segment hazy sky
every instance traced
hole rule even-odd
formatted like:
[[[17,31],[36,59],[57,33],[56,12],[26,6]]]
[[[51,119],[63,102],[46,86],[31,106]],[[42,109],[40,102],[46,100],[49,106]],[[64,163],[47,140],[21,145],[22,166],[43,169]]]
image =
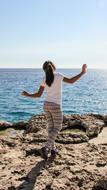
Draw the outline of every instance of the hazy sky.
[[[82,63],[87,63],[88,67],[99,68],[107,68],[107,0],[0,0],[0,67],[41,67],[45,60],[51,60],[55,62],[58,67],[63,67],[74,68],[81,67]]]

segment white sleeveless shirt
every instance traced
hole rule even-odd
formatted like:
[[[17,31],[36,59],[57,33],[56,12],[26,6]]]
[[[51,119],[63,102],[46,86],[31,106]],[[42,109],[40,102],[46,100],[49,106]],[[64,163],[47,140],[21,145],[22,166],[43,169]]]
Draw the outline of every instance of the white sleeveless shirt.
[[[64,76],[63,74],[58,72],[54,72],[54,80],[50,87],[46,84],[45,80],[45,76],[43,79],[40,85],[41,86],[45,87],[46,91],[46,97],[45,101],[50,102],[51,102],[61,105],[62,101],[62,81],[64,77]]]

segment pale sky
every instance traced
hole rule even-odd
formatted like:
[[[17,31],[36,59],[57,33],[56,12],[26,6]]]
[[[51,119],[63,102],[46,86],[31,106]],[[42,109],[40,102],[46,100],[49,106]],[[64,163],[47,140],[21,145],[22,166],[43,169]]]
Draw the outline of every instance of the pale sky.
[[[89,68],[107,68],[107,0],[0,0],[0,68],[33,68],[42,67],[43,62],[47,60],[53,60],[57,67],[62,68],[80,68],[83,63],[87,63]]]

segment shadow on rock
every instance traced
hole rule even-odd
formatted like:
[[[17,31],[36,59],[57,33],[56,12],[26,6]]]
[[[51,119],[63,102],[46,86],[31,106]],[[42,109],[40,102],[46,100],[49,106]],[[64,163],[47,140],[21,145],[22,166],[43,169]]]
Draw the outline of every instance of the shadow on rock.
[[[36,182],[37,177],[42,173],[42,171],[46,164],[46,162],[47,161],[43,160],[39,162],[39,164],[38,162],[36,166],[32,168],[32,170],[27,174],[28,175],[19,179],[21,180],[25,180],[22,184],[17,187],[16,190],[22,190],[20,189],[25,190],[33,190],[34,188],[34,186]]]
[[[35,149],[37,148],[34,149],[26,150],[26,157],[33,155],[36,156],[41,156],[41,149]]]
[[[7,189],[10,190],[33,190],[38,176],[41,175],[46,166],[48,166],[52,163],[54,159],[51,159],[51,157],[48,161],[44,160],[42,160],[39,162],[38,162],[36,166],[32,168],[30,172],[25,176],[18,179],[19,181],[23,181],[24,179],[24,182],[17,187],[12,186]]]
[[[100,180],[93,186],[92,190],[107,190],[107,179],[105,180]]]

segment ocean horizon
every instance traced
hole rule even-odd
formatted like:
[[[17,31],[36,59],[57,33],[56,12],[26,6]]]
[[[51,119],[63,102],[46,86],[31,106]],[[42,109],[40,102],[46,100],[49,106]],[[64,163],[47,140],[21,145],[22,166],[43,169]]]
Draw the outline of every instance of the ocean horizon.
[[[0,120],[4,120],[12,122],[18,121],[27,120],[32,116],[35,114],[38,114],[43,113],[43,103],[45,99],[45,93],[43,94],[41,98],[39,98],[33,99],[21,96],[21,92],[24,90],[29,91],[27,92],[33,93],[38,90],[41,81],[44,74],[41,68],[0,68]],[[90,113],[101,114],[107,114],[107,70],[103,69],[93,69],[89,68],[87,74],[83,76],[80,80],[73,84],[68,84],[63,82],[62,89],[62,109],[65,115],[66,114],[86,114]],[[74,69],[64,68],[60,69],[58,68],[57,70],[65,75],[69,77],[72,77],[76,75],[81,71],[79,68]]]

